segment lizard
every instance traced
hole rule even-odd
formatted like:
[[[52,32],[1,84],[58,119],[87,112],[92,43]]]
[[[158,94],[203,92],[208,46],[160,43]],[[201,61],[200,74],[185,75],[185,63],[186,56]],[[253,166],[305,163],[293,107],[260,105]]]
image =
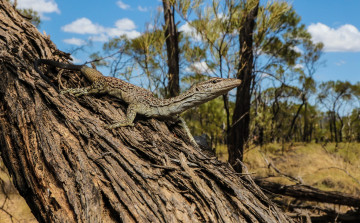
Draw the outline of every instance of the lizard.
[[[134,126],[134,120],[137,114],[143,115],[147,117],[180,121],[182,126],[193,144],[197,145],[188,128],[184,120],[178,115],[188,109],[202,104],[228,92],[241,84],[241,80],[234,78],[225,78],[213,77],[206,81],[193,85],[186,91],[178,96],[166,99],[161,99],[154,96],[152,92],[114,77],[105,76],[100,72],[93,68],[83,65],[68,64],[46,59],[39,59],[34,61],[35,70],[42,76],[44,76],[38,68],[39,63],[64,69],[80,71],[92,84],[90,86],[81,88],[72,88],[61,91],[61,94],[71,94],[77,97],[82,95],[97,94],[104,93],[120,99],[128,104],[125,119],[109,125],[105,126],[108,129],[112,129],[125,126]]]

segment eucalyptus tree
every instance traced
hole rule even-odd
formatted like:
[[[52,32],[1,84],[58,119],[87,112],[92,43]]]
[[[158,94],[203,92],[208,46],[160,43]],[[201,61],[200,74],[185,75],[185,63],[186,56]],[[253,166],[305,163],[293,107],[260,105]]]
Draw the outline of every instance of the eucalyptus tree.
[[[341,116],[341,109],[345,107],[347,102],[352,98],[352,86],[350,82],[346,81],[345,82],[339,81],[327,81],[329,82],[324,82],[319,85],[320,91],[318,95],[318,99],[322,105],[326,108],[329,115],[330,121],[329,125],[330,129],[331,137],[331,141],[335,141],[337,143],[342,141],[342,132],[343,122]],[[340,127],[337,126],[337,120],[341,121],[340,122]]]
[[[167,55],[168,75],[168,82],[167,91],[170,97],[174,97],[179,95],[180,91],[179,78],[179,54],[180,56],[179,47],[179,34],[177,30],[177,27],[175,23],[175,6],[174,8],[175,0],[162,0],[163,4],[165,25],[164,29],[165,33]]]
[[[294,67],[294,71],[298,76],[298,80],[293,88],[295,88],[297,92],[297,99],[300,99],[300,104],[298,107],[297,111],[293,117],[290,128],[288,132],[287,138],[290,139],[292,138],[292,132],[294,128],[295,123],[300,113],[303,108],[303,134],[302,141],[309,141],[310,138],[308,110],[308,102],[309,98],[316,93],[316,85],[315,81],[313,77],[316,71],[321,64],[320,58],[322,53],[323,44],[319,43],[315,44],[310,41],[310,33],[309,37],[304,39],[303,40],[301,57],[297,60],[299,65]]]
[[[311,43],[310,36],[307,32],[305,26],[300,24],[300,18],[289,4],[284,1],[272,1],[262,5],[258,0],[238,1],[226,0],[222,1],[218,0],[209,1],[198,1],[181,0],[178,5],[183,9],[180,14],[186,16],[190,10],[194,10],[192,20],[188,19],[188,23],[196,32],[200,39],[196,44],[206,51],[199,60],[206,62],[213,74],[225,77],[236,77],[242,80],[243,84],[237,88],[235,106],[231,125],[229,117],[227,122],[229,161],[239,172],[241,169],[236,167],[237,160],[242,160],[243,151],[248,145],[250,133],[250,109],[255,86],[260,84],[264,74],[268,75],[281,83],[285,83],[295,74],[289,74],[288,70],[293,70],[302,53],[296,49],[305,43]],[[226,109],[227,98],[224,96],[224,104]]]

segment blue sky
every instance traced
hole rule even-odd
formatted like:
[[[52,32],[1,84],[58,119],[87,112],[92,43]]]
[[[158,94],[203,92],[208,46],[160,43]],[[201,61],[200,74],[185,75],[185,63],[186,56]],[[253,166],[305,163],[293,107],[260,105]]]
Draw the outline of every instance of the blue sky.
[[[148,23],[151,22],[157,13],[158,8],[162,6],[162,2],[158,0],[139,0],[135,1],[121,0],[108,0],[106,1],[83,0],[18,0],[18,6],[24,8],[32,8],[40,13],[42,21],[40,28],[41,32],[45,31],[55,43],[60,50],[70,52],[92,38],[93,47],[87,47],[85,52],[74,54],[75,62],[82,63],[88,59],[86,55],[99,50],[105,40],[118,35],[125,34],[131,37],[135,37],[145,30]],[[320,41],[324,43],[325,47],[322,59],[325,63],[318,70],[314,77],[319,81],[337,80],[348,81],[355,83],[360,81],[360,30],[360,17],[359,13],[360,5],[360,0],[348,0],[344,1],[332,0],[295,0],[290,1],[313,37],[313,41]],[[179,24],[180,27],[184,24]]]

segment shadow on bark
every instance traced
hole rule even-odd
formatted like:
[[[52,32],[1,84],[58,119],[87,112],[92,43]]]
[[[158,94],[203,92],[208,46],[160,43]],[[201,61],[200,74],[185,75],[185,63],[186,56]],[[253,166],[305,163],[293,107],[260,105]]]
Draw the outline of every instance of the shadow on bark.
[[[237,175],[228,165],[207,157],[191,146],[181,128],[166,122],[138,117],[134,127],[125,127],[110,131],[105,129],[104,125],[123,118],[126,105],[114,98],[105,95],[87,96],[77,98],[67,95],[61,95],[33,69],[33,61],[37,58],[44,58],[65,61],[69,60],[69,55],[58,50],[48,37],[39,33],[37,29],[17,13],[6,0],[0,0],[0,113],[0,137],[1,155],[18,191],[25,199],[39,222],[233,222],[287,222],[291,221],[261,192],[248,175]],[[57,70],[42,66],[43,73],[57,86],[56,77],[62,71],[61,79],[65,87],[85,86],[89,84],[81,75],[74,72]]]

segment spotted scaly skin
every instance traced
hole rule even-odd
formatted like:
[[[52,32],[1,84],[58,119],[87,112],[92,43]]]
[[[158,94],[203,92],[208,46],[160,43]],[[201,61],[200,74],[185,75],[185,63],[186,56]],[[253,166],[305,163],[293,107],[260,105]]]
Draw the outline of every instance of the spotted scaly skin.
[[[194,85],[185,92],[179,96],[167,99],[161,99],[154,97],[153,93],[145,89],[113,77],[108,77],[103,75],[95,69],[82,65],[65,64],[50,60],[40,59],[35,62],[35,66],[41,63],[65,69],[76,70],[80,70],[82,73],[92,84],[91,86],[82,88],[74,88],[61,91],[62,94],[70,93],[77,97],[83,95],[105,93],[118,98],[122,100],[128,104],[125,120],[117,122],[111,125],[107,125],[106,128],[111,129],[124,126],[132,126],[137,113],[149,117],[164,119],[170,119],[180,121],[192,142],[196,145],[195,141],[186,125],[185,121],[181,118],[178,115],[188,109],[204,103],[226,93],[232,89],[240,85],[241,81],[237,79],[212,78],[208,80]],[[39,69],[36,66],[35,68],[39,73]]]

